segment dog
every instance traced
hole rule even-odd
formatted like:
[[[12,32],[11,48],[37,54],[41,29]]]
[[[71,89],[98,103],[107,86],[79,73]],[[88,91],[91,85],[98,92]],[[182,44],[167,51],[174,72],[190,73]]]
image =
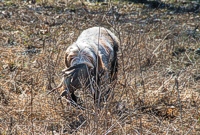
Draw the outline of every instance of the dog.
[[[58,87],[54,88],[50,93],[59,88],[63,87],[64,91],[62,92],[61,97],[65,96],[66,98],[71,99],[75,102],[77,102],[77,99],[74,93],[77,90],[84,87],[89,88],[90,92],[94,97],[94,101],[99,103],[100,99],[100,91],[99,87],[101,84],[102,80],[106,81],[110,83],[117,79],[118,66],[118,62],[117,55],[119,44],[119,39],[109,30],[103,27],[93,27],[83,31],[78,38],[77,41],[68,47],[65,53],[65,57],[64,61],[66,68],[62,70],[63,74],[62,80]],[[105,93],[109,93],[109,89],[108,91]]]

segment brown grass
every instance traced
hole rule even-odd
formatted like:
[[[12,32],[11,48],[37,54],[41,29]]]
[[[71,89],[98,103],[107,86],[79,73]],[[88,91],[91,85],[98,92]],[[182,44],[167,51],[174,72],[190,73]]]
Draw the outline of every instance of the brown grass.
[[[128,134],[199,134],[200,130],[199,119],[200,119],[199,108],[200,102],[199,98],[200,86],[200,56],[196,51],[200,46],[200,33],[198,27],[200,20],[199,13],[171,13],[171,11],[164,9],[151,9],[139,4],[118,4],[110,3],[107,5],[92,5],[70,2],[58,3],[54,5],[45,5],[39,4],[33,5],[21,2],[12,3],[0,2],[0,104],[0,134],[89,134],[111,134],[115,135]],[[98,110],[93,104],[91,96],[85,90],[79,91],[80,101],[86,109],[82,110],[72,106],[63,98],[62,103],[58,100],[59,92],[46,96],[46,93],[51,89],[57,86],[61,78],[61,70],[64,69],[64,52],[68,45],[72,44],[83,30],[95,26],[103,26],[113,31],[120,39],[120,50],[118,54],[119,63],[119,71],[117,84],[113,91],[114,97],[107,102],[102,110]],[[116,13],[107,13],[113,6],[121,16],[118,18]]]

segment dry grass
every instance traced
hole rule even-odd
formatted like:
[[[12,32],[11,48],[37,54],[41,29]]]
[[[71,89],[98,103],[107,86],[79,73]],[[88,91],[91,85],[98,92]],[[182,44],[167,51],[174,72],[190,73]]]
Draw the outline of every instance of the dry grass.
[[[200,102],[199,96],[200,88],[200,55],[198,51],[200,47],[200,33],[198,27],[200,20],[199,13],[171,13],[174,12],[164,9],[151,9],[139,4],[124,4],[92,5],[77,3],[69,1],[65,3],[57,3],[54,5],[35,5],[19,2],[0,3],[0,103],[0,134],[70,134],[111,134],[115,135],[128,134],[200,134],[200,112],[199,108]],[[118,81],[116,86],[113,91],[115,97],[107,102],[102,110],[98,110],[93,104],[91,96],[84,91],[80,92],[80,99],[83,105],[86,109],[82,110],[72,106],[63,98],[62,103],[57,100],[59,92],[46,96],[47,92],[59,83],[61,71],[64,67],[64,52],[68,45],[72,44],[77,38],[81,31],[92,26],[102,26],[112,30],[120,38],[119,67]],[[113,5],[116,12],[109,12]],[[118,18],[117,12],[121,15]]]

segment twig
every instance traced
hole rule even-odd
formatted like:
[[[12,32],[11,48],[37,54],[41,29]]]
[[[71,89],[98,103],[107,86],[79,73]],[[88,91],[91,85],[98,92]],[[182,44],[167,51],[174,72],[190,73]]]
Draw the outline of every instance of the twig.
[[[61,82],[58,86],[47,93],[46,95],[48,95],[58,89],[62,87],[64,81],[64,77],[63,77]]]
[[[33,78],[31,78],[31,104],[30,102],[31,106],[31,116],[30,114],[31,118],[31,126],[32,124],[31,130],[33,131],[31,131],[33,135],[34,135],[34,131],[33,118]]]
[[[9,132],[9,133],[7,134],[12,135],[12,131],[13,121],[13,117],[10,117],[10,121]]]
[[[181,125],[182,129],[183,129],[183,125],[182,116],[182,106],[180,97],[179,84],[177,77],[175,79],[175,84],[178,95],[179,107],[180,111]],[[183,134],[183,133],[182,132],[182,134]]]

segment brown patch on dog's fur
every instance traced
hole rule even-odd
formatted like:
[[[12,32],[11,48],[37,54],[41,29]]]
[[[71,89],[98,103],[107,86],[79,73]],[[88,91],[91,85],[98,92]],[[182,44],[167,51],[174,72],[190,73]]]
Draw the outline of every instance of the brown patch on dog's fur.
[[[102,58],[99,54],[98,57],[98,71],[104,70],[108,70],[107,69],[104,64],[102,60]]]
[[[119,44],[119,40],[111,33],[105,29],[101,29],[101,35],[103,35],[107,40],[108,38],[108,42],[113,46],[115,46]]]
[[[110,49],[106,44],[105,40],[101,39],[100,38],[100,42],[99,40],[101,46],[105,49],[107,54],[110,54],[111,50]]]

